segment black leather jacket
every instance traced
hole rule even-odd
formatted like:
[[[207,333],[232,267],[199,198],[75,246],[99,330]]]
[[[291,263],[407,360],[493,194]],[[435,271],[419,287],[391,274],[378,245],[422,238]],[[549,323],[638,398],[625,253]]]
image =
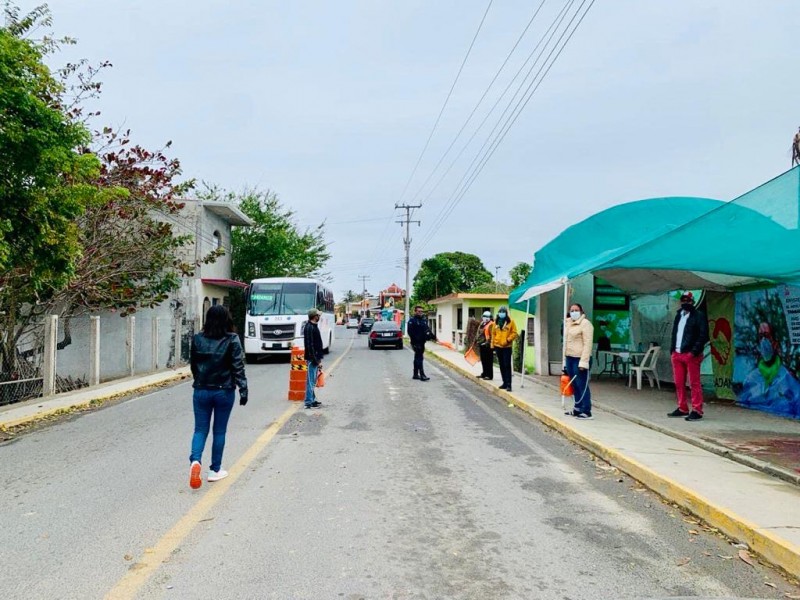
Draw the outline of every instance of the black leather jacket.
[[[305,359],[315,365],[319,365],[323,358],[323,354],[324,350],[320,332],[317,324],[307,321],[303,328],[304,344],[305,351],[304,355]]]
[[[241,393],[246,396],[248,386],[245,371],[242,346],[237,334],[231,333],[220,339],[209,338],[199,333],[194,335],[192,342],[190,367],[194,378],[193,387],[200,389],[234,389],[238,387]]]

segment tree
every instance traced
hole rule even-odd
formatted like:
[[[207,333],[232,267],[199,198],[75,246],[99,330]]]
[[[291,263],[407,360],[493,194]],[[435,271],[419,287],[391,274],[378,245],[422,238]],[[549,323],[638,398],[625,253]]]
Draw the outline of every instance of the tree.
[[[324,223],[300,232],[294,221],[295,213],[282,205],[277,195],[271,191],[247,190],[240,194],[225,192],[209,185],[199,196],[205,199],[221,200],[236,203],[243,212],[254,221],[254,226],[234,229],[232,233],[232,274],[235,279],[247,282],[257,278],[284,276],[309,277],[325,277],[321,270],[330,257],[324,237]]]
[[[518,262],[509,272],[509,276],[511,280],[512,287],[515,288],[521,285],[527,278],[530,274],[532,267],[530,264],[523,262]]]
[[[414,302],[426,302],[434,298],[456,292],[468,291],[481,285],[492,282],[492,276],[477,256],[461,252],[438,253],[432,257],[422,261],[420,268],[414,278]]]
[[[53,42],[26,40],[26,35],[40,26],[49,24],[50,16],[46,6],[40,7],[25,17],[20,17],[18,10],[5,6],[6,25],[0,29],[0,177],[0,331],[3,342],[0,354],[3,372],[7,373],[14,367],[15,328],[25,306],[35,306],[52,298],[53,293],[62,288],[74,274],[75,264],[81,253],[77,218],[96,191],[90,181],[99,174],[99,160],[93,155],[80,149],[90,141],[90,131],[72,118],[62,99],[64,87],[44,64],[44,56],[53,49]]]

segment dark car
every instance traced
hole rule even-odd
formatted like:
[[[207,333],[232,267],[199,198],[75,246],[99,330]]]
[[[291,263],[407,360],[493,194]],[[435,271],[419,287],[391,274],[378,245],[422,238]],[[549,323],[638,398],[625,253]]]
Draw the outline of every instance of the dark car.
[[[370,349],[374,349],[379,346],[390,346],[399,349],[403,349],[403,338],[401,330],[398,324],[393,321],[380,321],[374,323],[370,332],[368,345]]]
[[[375,319],[366,317],[362,318],[357,331],[358,334],[364,333],[368,333],[371,329],[374,323],[375,323]]]

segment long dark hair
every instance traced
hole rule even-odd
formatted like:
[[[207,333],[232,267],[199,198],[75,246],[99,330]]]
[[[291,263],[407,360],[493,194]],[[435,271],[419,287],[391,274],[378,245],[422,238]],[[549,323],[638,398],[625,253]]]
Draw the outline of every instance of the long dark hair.
[[[227,307],[223,305],[216,305],[209,308],[206,314],[204,327],[202,331],[204,336],[213,339],[219,339],[224,337],[229,333],[235,333],[236,329],[231,315]]]

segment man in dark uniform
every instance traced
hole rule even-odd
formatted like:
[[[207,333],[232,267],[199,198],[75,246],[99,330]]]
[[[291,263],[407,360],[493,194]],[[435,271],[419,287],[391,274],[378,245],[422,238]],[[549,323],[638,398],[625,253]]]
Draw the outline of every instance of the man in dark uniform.
[[[424,381],[431,379],[425,375],[423,364],[425,342],[434,338],[426,320],[423,315],[423,310],[421,306],[415,306],[414,315],[408,322],[407,330],[414,353],[414,370],[413,379]]]

